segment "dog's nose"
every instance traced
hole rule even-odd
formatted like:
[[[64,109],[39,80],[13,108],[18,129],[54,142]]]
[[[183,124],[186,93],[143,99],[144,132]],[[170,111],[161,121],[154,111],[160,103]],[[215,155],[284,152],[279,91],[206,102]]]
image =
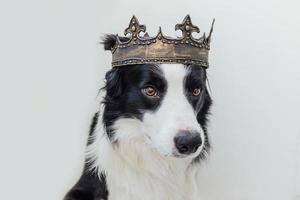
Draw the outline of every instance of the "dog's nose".
[[[180,131],[176,136],[174,139],[175,145],[179,152],[179,153],[184,154],[190,154],[196,152],[199,146],[201,146],[202,142],[201,138],[199,133],[195,132],[185,131]]]

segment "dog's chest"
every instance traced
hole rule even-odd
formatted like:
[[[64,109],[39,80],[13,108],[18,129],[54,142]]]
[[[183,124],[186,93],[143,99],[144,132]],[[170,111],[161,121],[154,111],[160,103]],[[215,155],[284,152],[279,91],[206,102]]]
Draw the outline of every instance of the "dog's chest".
[[[107,174],[107,186],[109,191],[109,195],[108,200],[149,200],[195,200],[199,200],[198,189],[198,185],[196,181],[196,177],[193,176],[192,172],[173,174],[157,174],[158,176],[151,174],[143,172],[135,172],[123,170],[124,171],[115,172],[110,177],[110,174]]]

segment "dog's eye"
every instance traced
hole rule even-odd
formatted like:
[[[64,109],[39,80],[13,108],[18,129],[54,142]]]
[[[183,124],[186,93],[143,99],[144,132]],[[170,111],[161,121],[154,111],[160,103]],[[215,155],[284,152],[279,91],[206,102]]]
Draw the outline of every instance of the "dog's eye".
[[[200,88],[196,88],[192,90],[194,91],[191,93],[195,96],[199,96],[201,92],[201,89]]]
[[[146,96],[153,97],[159,97],[158,92],[153,87],[149,86],[148,86],[144,88],[143,87],[142,91]]]

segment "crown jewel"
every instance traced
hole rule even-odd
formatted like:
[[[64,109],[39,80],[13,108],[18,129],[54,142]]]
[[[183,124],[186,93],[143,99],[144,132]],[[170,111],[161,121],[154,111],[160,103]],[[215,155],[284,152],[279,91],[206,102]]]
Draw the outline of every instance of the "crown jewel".
[[[183,36],[175,38],[168,37],[163,34],[160,26],[158,34],[154,37],[150,37],[146,32],[146,26],[139,23],[138,19],[134,15],[131,19],[128,28],[125,29],[124,33],[126,37],[121,40],[117,35],[115,44],[112,48],[112,66],[119,66],[131,64],[156,63],[172,63],[195,64],[208,68],[208,54],[210,47],[211,36],[213,29],[214,19],[208,37],[205,36],[205,32],[199,39],[195,39],[192,35],[193,31],[199,33],[200,31],[198,27],[193,25],[189,15],[187,15],[181,24],[176,24],[175,30],[181,30]],[[144,36],[140,36],[141,32],[143,32]]]

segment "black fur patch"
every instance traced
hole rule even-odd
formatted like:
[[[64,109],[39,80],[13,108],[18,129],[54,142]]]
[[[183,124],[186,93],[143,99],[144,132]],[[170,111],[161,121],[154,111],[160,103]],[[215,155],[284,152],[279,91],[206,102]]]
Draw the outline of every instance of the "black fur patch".
[[[207,78],[206,71],[204,68],[194,65],[189,65],[191,66],[186,66],[188,67],[190,72],[185,79],[186,95],[188,100],[193,107],[194,109],[197,113],[197,120],[198,122],[201,126],[204,132],[205,137],[204,146],[204,147],[199,156],[194,159],[195,162],[205,159],[208,153],[209,153],[210,147],[209,138],[207,132],[207,124],[208,120],[209,110],[212,104],[212,100],[208,92],[206,85]],[[196,96],[196,97],[192,95],[192,91],[196,88],[200,88],[201,90],[200,96]]]
[[[97,172],[94,172],[90,171],[90,166],[89,162],[86,161],[86,163],[82,174],[79,180],[66,195],[63,200],[107,200],[108,196],[108,191],[106,183],[106,178],[104,174],[102,173],[99,178]],[[98,111],[97,113],[95,113],[90,127],[89,138],[93,138],[91,137],[95,134],[94,132],[97,125],[99,115]],[[93,141],[88,140],[88,144],[89,144]]]
[[[65,200],[107,200],[108,198],[108,192],[106,184],[106,179],[105,177],[102,173],[100,178],[96,173],[89,172],[87,169],[82,175],[79,180],[75,185],[67,194],[64,199]]]
[[[99,113],[98,112],[94,114],[90,127],[89,136],[88,140],[87,145],[91,145],[89,144],[93,143],[94,134],[95,128],[96,128],[99,116]]]
[[[163,76],[163,72],[155,65],[147,64],[142,65],[136,65],[128,66],[116,67],[109,71],[106,75],[106,84],[104,88],[102,88],[106,90],[106,95],[103,102],[105,106],[103,117],[103,123],[107,131],[108,137],[112,139],[114,131],[111,127],[116,120],[121,117],[130,118],[134,118],[142,120],[144,111],[152,111],[156,110],[159,106],[163,98],[167,88],[167,83]],[[160,94],[161,98],[157,99],[150,99],[146,97],[141,92],[142,88],[147,87],[145,86],[150,85],[156,88],[156,89]]]

